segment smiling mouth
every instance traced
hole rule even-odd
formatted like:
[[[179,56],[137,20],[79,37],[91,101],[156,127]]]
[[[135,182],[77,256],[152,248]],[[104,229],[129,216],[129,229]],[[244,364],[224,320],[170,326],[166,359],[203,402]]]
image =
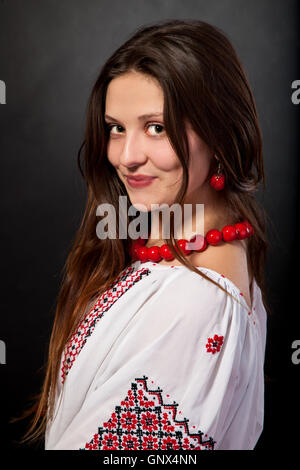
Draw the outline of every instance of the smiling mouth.
[[[144,187],[149,185],[157,178],[155,177],[139,178],[139,179],[126,176],[126,179],[129,185],[134,188]]]
[[[142,175],[125,175],[126,178],[132,180],[138,181],[154,179],[155,178],[154,176]]]

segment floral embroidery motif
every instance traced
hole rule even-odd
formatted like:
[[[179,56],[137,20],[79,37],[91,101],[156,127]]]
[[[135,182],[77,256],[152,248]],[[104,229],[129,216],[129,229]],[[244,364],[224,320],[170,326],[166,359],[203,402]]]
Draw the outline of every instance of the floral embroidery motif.
[[[174,400],[173,404],[163,403],[162,395],[162,391],[158,386],[157,390],[149,390],[147,383],[148,378],[144,374],[143,378],[135,378],[135,381],[131,383],[131,388],[128,392],[126,398],[122,400],[120,406],[115,406],[115,410],[111,415],[111,417],[98,428],[98,433],[95,433],[91,441],[85,444],[85,447],[78,450],[170,450],[213,450],[215,441],[199,430],[197,433],[190,433],[188,426],[188,419],[180,420],[176,419],[178,405]]]
[[[216,333],[213,338],[208,338],[208,341],[206,345],[207,351],[207,352],[211,352],[213,354],[220,351],[221,347],[222,346],[224,337],[222,336],[218,336]]]
[[[98,321],[122,295],[136,283],[145,275],[149,275],[151,271],[147,268],[142,268],[135,271],[133,267],[129,266],[122,271],[109,289],[100,296],[92,309],[86,317],[80,324],[76,332],[70,340],[65,349],[61,373],[62,383],[64,383],[66,377],[74,362],[87,340],[87,339],[92,333]]]

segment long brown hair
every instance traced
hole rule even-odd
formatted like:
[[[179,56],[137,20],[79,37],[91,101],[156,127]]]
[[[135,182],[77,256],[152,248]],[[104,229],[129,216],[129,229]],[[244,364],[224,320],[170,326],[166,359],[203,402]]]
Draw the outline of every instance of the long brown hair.
[[[164,93],[164,123],[167,134],[183,168],[183,182],[175,202],[182,203],[187,189],[189,156],[186,130],[182,123],[188,120],[195,131],[214,152],[222,164],[226,178],[224,195],[232,214],[231,224],[246,219],[251,223],[255,233],[248,241],[247,255],[251,270],[262,292],[263,301],[267,311],[265,276],[266,253],[269,246],[266,233],[266,213],[256,200],[255,194],[261,181],[265,187],[262,139],[254,98],[242,66],[231,43],[223,31],[205,22],[196,20],[170,20],[139,28],[105,63],[93,87],[88,104],[85,138],[78,152],[78,165],[87,186],[87,199],[85,212],[64,267],[50,342],[43,386],[32,408],[26,411],[23,416],[32,416],[31,425],[21,442],[34,441],[44,436],[47,420],[52,416],[55,390],[59,374],[60,359],[65,346],[77,327],[90,300],[110,286],[117,276],[132,260],[128,253],[130,239],[100,239],[96,235],[96,209],[99,204],[108,203],[114,205],[118,216],[118,206],[119,196],[128,196],[126,189],[108,160],[106,152],[109,133],[104,119],[106,92],[111,79],[131,71],[143,73],[157,80]],[[171,220],[171,238],[164,241],[170,246],[174,256],[190,269],[214,283],[175,250],[173,218]],[[211,174],[217,169],[211,166]]]

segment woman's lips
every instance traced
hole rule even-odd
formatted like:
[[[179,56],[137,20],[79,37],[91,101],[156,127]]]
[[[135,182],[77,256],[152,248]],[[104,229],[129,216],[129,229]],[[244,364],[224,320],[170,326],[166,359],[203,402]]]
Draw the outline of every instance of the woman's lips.
[[[156,179],[156,177],[146,178],[137,180],[133,178],[131,178],[127,176],[126,178],[128,183],[131,187],[136,188],[148,186]]]

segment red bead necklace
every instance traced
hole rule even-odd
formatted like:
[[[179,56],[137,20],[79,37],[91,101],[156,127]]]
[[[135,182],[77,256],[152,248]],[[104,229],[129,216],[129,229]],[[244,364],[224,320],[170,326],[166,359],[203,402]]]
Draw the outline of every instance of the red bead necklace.
[[[212,229],[208,231],[204,237],[201,235],[195,235],[188,241],[185,239],[181,239],[177,242],[180,249],[184,255],[189,255],[192,251],[201,252],[205,251],[209,245],[218,245],[221,241],[230,242],[236,239],[241,240],[251,237],[255,231],[249,221],[245,221],[231,225],[224,226],[222,230]],[[160,246],[153,246],[149,247],[143,246],[146,244],[147,238],[140,237],[136,240],[133,240],[131,248],[131,256],[135,259],[144,262],[151,261],[158,262],[164,259],[171,262],[174,258],[167,244]],[[187,248],[186,243],[196,243],[196,247],[192,250]],[[178,252],[177,246],[175,249]]]

